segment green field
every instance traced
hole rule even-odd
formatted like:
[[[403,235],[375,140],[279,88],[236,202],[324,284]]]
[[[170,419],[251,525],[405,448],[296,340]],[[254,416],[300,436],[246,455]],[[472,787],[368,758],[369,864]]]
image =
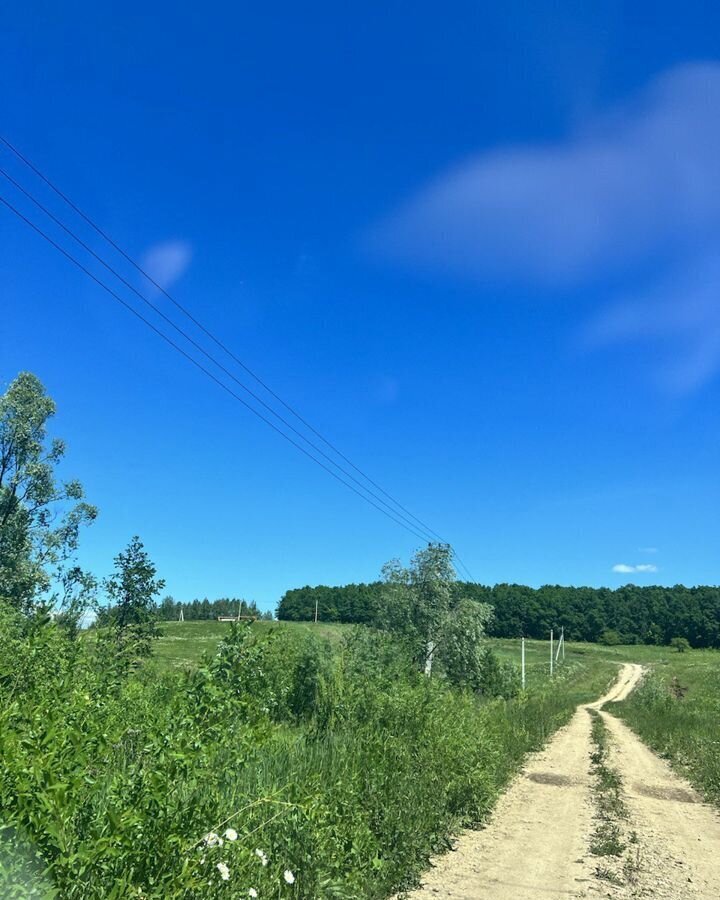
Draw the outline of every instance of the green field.
[[[222,638],[229,633],[230,623],[211,621],[188,621],[184,622],[164,622],[160,624],[161,637],[155,645],[154,658],[161,667],[182,667],[199,662],[205,653],[213,654]],[[586,662],[590,658],[611,663],[636,662],[646,665],[662,665],[683,656],[670,648],[647,645],[605,646],[598,644],[566,642],[565,664]],[[337,643],[356,626],[330,623],[256,621],[251,627],[259,632],[270,630],[291,634],[312,633]],[[545,675],[549,669],[549,641],[526,640],[526,662],[528,678]],[[503,659],[520,666],[520,639],[490,639],[488,643]],[[718,659],[720,654],[714,651],[693,651],[692,658]]]
[[[230,633],[231,622],[205,621],[167,622],[160,623],[161,638],[157,642],[154,649],[154,659],[161,668],[185,667],[200,662],[205,654],[214,654],[220,641]],[[259,620],[250,625],[253,630],[260,633],[270,630],[292,634],[299,634],[311,631],[318,636],[337,642],[351,626],[327,623],[285,623]]]

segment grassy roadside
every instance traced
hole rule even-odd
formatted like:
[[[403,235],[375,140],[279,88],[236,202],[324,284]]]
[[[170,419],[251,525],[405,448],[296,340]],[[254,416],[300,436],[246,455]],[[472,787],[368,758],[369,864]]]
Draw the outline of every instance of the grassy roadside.
[[[110,679],[92,640],[69,644],[52,625],[29,638],[9,627],[9,665],[23,677],[0,683],[0,893],[4,897],[62,897],[66,900],[139,896],[149,900],[203,900],[247,897],[249,891],[296,900],[378,900],[414,884],[431,855],[443,850],[460,828],[481,823],[528,752],[539,748],[582,702],[598,697],[615,677],[616,666],[600,657],[567,660],[551,683],[539,662],[526,693],[489,698],[453,689],[441,679],[426,679],[399,658],[396,645],[379,635],[358,634],[348,642],[318,641],[316,630],[264,625],[249,629],[224,631],[225,640],[206,665],[169,665],[162,671],[149,665],[124,682]],[[209,622],[203,629],[183,623],[182,641],[214,640]],[[223,844],[203,842],[203,834],[235,830]],[[256,848],[268,857],[268,866],[261,864]]]
[[[720,806],[720,666],[720,651],[669,652],[666,658],[653,664],[643,682],[627,700],[613,706],[613,712],[624,720],[650,747],[663,756],[709,800]]]

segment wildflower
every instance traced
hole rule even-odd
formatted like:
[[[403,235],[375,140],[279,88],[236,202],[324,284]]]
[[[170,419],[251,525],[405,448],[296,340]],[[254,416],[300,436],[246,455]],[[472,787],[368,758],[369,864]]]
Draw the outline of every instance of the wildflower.
[[[222,838],[214,832],[209,832],[211,833],[206,834],[203,840],[206,846],[211,847],[222,846],[224,842]]]
[[[284,871],[284,879],[286,883],[290,885],[295,882],[295,877],[292,871],[288,869]]]
[[[261,862],[264,867],[268,865],[268,858],[264,851],[260,849],[255,849],[255,853],[261,861]]]
[[[216,866],[220,875],[221,879],[224,881],[228,881],[230,877],[230,872],[228,867],[224,862],[219,862]]]
[[[237,840],[238,834],[233,828],[229,828],[224,832],[224,836],[228,841],[233,842]]]
[[[254,888],[250,888],[248,892],[249,897],[253,898],[257,898],[258,897],[258,893],[256,889]]]

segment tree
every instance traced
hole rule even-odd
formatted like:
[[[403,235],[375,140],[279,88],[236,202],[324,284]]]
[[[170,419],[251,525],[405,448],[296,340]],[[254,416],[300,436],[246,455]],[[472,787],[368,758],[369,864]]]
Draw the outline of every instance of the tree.
[[[691,645],[687,639],[683,637],[676,637],[671,640],[670,645],[678,652],[683,653],[691,649]]]
[[[396,559],[384,567],[385,592],[379,618],[380,626],[393,632],[408,643],[413,658],[426,675],[431,675],[435,658],[439,659],[448,677],[456,683],[472,683],[481,640],[492,614],[490,606],[461,596],[454,589],[456,577],[452,562],[452,551],[449,545],[437,543],[416,552],[408,569],[403,568]]]
[[[83,490],[79,481],[57,482],[55,471],[65,453],[65,443],[57,438],[48,443],[47,424],[57,408],[36,376],[26,372],[19,375],[0,398],[0,598],[23,613],[29,613],[38,605],[61,606],[76,622],[95,590],[95,579],[80,570],[74,560],[78,545],[80,528],[96,519],[96,508],[83,501]]]
[[[154,597],[162,591],[165,585],[164,580],[156,578],[156,570],[138,536],[134,536],[126,549],[115,557],[115,570],[112,576],[106,580],[105,586],[113,607],[110,620],[112,631],[122,653],[130,656],[142,657],[150,655],[153,640],[160,635],[157,628]]]

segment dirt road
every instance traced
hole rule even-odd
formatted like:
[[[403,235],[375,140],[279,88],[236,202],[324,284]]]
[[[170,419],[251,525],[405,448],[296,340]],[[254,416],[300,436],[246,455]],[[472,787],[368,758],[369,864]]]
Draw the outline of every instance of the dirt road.
[[[662,900],[682,900],[686,898],[720,899],[720,814],[702,802],[692,788],[655,755],[622,723],[604,711],[600,713],[612,738],[609,764],[621,775],[628,816],[623,827],[631,842],[625,866],[627,871],[619,874],[603,867],[603,858],[592,855],[590,848],[597,815],[591,770],[591,711],[625,698],[643,675],[641,666],[625,665],[609,694],[592,704],[579,708],[569,724],[558,732],[544,750],[530,757],[520,774],[500,800],[487,827],[461,835],[456,850],[439,858],[423,878],[423,886],[407,896],[416,900],[443,898],[466,900],[529,900],[606,897],[617,898],[653,897]]]

